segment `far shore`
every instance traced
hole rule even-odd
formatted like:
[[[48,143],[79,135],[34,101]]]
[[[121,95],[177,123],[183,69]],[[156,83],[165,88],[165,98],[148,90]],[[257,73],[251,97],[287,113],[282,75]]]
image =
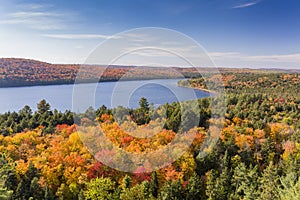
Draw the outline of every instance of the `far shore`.
[[[193,89],[199,90],[210,93],[218,95],[219,94],[215,91],[202,88],[196,87],[185,86],[179,85],[177,82],[177,86],[180,87],[188,88]]]
[[[77,81],[72,80],[52,81],[48,81],[42,82],[44,81],[38,82],[25,82],[19,83],[9,82],[1,83],[1,80],[0,83],[0,88],[7,88],[22,87],[26,87],[45,86],[63,85],[82,84],[96,83],[109,82],[128,81],[142,81],[151,80],[170,79],[180,79],[180,77],[151,77],[147,78],[141,78],[137,79],[133,78],[127,79],[114,79],[94,80],[79,80],[81,81],[75,80]]]

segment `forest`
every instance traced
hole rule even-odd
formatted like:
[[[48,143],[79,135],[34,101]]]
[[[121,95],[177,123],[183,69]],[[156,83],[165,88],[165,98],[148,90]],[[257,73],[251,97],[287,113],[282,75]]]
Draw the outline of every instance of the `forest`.
[[[214,85],[214,73],[205,79],[200,77],[179,81],[179,86],[207,89],[207,85],[215,91],[224,86],[226,94],[226,110],[222,110],[224,117],[215,115],[210,107],[211,103],[218,106],[220,102],[218,96],[198,99],[197,104],[187,112],[181,110],[181,105],[189,105],[189,102],[176,102],[160,106],[156,108],[144,98],[140,99],[140,108],[132,109],[121,107],[110,109],[103,106],[95,110],[91,107],[85,113],[75,114],[69,111],[61,112],[53,109],[45,99],[38,102],[36,112],[27,106],[17,112],[8,112],[0,115],[0,199],[46,199],[124,199],[158,199],[162,200],[177,199],[199,200],[204,199],[216,200],[237,199],[251,200],[258,199],[299,200],[300,194],[300,73],[274,71],[222,71],[223,85]],[[118,171],[102,163],[97,158],[110,157],[131,167],[131,163],[126,163],[126,158],[115,158],[116,153],[105,149],[94,152],[84,144],[92,139],[95,144],[101,143],[107,137],[114,145],[127,151],[137,153],[150,152],[149,162],[134,169],[133,173]],[[159,159],[150,160],[150,158],[158,158],[154,151],[170,144],[179,134],[182,141],[188,140],[193,133],[193,140],[186,152],[172,163],[151,172],[146,171]],[[155,136],[144,138],[134,137],[129,133],[132,126],[144,134],[151,134],[152,128],[160,123],[164,124]],[[207,138],[215,138],[215,144],[205,146]],[[221,127],[219,134],[213,134],[216,127]],[[80,126],[84,126],[88,131],[84,135]],[[191,123],[198,115],[199,119],[196,124]],[[98,137],[93,137],[96,132]]]
[[[160,79],[173,78],[195,78],[199,77],[199,73],[204,74],[210,73],[211,68],[179,67],[156,67],[146,66],[142,67],[138,66],[128,66],[112,65],[108,66],[104,65],[54,64],[29,59],[17,58],[0,58],[0,87],[14,87],[25,86],[48,85],[52,85],[80,83],[111,81],[134,80]],[[261,70],[249,69],[220,68],[219,70],[223,73],[232,72],[230,73],[249,72],[256,73],[261,72]],[[291,70],[281,70],[275,69],[273,70],[263,70],[268,72],[273,71],[290,72]],[[292,70],[293,71],[299,72],[299,70]]]
[[[194,69],[190,68],[185,69],[179,68],[172,70],[167,68],[151,67],[123,66],[109,65],[111,66],[99,65],[90,65],[68,64],[52,64],[35,60],[16,58],[0,58],[0,87],[34,86],[37,85],[47,85],[70,84],[81,82],[113,81],[122,80],[132,80],[170,78],[176,78],[181,77],[180,73],[188,74],[193,74]],[[181,73],[176,72],[179,70]]]

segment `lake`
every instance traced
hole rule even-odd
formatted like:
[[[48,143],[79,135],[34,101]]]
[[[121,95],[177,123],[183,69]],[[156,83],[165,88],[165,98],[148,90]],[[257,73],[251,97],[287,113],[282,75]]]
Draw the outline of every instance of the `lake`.
[[[86,110],[90,106],[97,108],[104,105],[110,108],[115,107],[119,105],[127,107],[136,108],[141,97],[146,97],[150,103],[152,103],[157,106],[163,104],[178,101],[183,101],[211,96],[211,94],[207,92],[188,88],[178,87],[177,82],[181,79],[159,79],[155,80],[124,81],[114,82],[110,82],[92,83],[76,85],[60,85],[38,86],[24,87],[0,88],[0,114],[9,111],[17,111],[21,109],[26,105],[30,106],[32,110],[36,110],[36,106],[39,101],[43,99],[50,103],[52,109],[63,111],[68,109],[77,112],[81,112]]]

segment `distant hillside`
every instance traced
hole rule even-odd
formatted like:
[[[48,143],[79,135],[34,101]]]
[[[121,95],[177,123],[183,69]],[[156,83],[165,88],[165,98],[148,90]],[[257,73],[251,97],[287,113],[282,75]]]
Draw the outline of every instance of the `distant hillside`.
[[[76,64],[51,64],[34,60],[14,58],[2,58],[0,61],[0,87],[27,86],[36,85],[67,84],[74,83],[78,73],[79,67],[81,71],[81,82],[91,82],[97,80],[101,77],[101,81],[115,81],[121,78],[125,80],[163,78],[175,78],[179,76],[172,70],[160,68],[153,68],[126,66],[111,66],[107,68],[103,66],[83,66]]]
[[[87,82],[98,81],[100,76],[101,77],[100,81],[114,81],[122,79],[123,80],[149,79],[166,78],[179,78],[183,75],[187,78],[200,76],[196,72],[195,68],[182,68],[176,67],[170,68],[148,67],[122,66],[110,66],[107,68],[98,65],[93,66],[91,65],[83,66],[76,64],[52,64],[29,59],[13,58],[0,58],[0,87],[30,86],[37,85],[66,84],[74,83],[80,68],[81,79],[80,82]],[[232,69],[224,68],[219,70],[223,73],[238,71],[236,72],[251,72],[258,71],[260,70],[246,69]],[[211,69],[207,68],[201,68],[201,73],[209,73]]]
[[[31,85],[55,84],[72,83],[76,77],[76,73],[79,67],[78,65],[55,65],[48,63],[33,60],[14,58],[2,58],[0,61],[0,87],[20,86]]]

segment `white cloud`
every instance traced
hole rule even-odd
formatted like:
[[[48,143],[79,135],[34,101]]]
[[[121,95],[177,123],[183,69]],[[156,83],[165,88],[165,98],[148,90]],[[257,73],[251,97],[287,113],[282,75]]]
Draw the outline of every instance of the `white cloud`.
[[[212,52],[208,54],[216,64],[220,66],[241,66],[266,67],[270,66],[279,67],[287,67],[291,66],[294,68],[300,68],[300,55],[299,53],[291,54],[284,54],[262,55],[248,55],[242,54],[238,52]]]
[[[208,53],[209,56],[215,59],[217,59],[227,57],[231,57],[238,56],[241,54],[238,52],[212,52]]]
[[[43,34],[42,36],[50,38],[61,39],[116,39],[120,38],[118,36],[97,34]]]
[[[0,24],[5,25],[18,25],[32,29],[43,30],[57,30],[69,28],[68,27],[69,22],[76,16],[74,14],[67,11],[61,12],[55,11],[48,8],[46,12],[44,9],[47,5],[37,4],[23,4],[15,6],[14,10],[8,13],[5,13],[0,16]]]
[[[299,63],[299,67],[300,65],[300,54],[288,54],[284,55],[270,55],[254,56],[248,56],[249,61],[250,60],[256,61],[260,61],[277,62],[288,62]]]
[[[62,17],[65,15],[61,13],[51,12],[45,12],[39,11],[41,12],[20,11],[22,12],[16,12],[8,14],[8,17],[10,17],[14,19],[18,18],[22,18],[24,19],[28,18],[43,17]]]
[[[35,3],[30,3],[26,4],[20,4],[17,6],[23,9],[27,9],[32,10],[41,9],[49,7],[52,7],[52,5],[48,5]]]
[[[257,4],[261,1],[259,0],[258,1],[254,1],[241,4],[231,7],[235,9],[240,8],[244,8],[256,5]]]

